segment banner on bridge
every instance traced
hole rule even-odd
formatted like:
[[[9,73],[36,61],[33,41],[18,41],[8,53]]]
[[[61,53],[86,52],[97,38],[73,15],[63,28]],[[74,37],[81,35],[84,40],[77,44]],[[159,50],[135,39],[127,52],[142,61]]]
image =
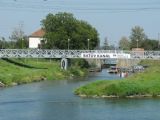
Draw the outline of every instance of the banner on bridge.
[[[95,59],[93,58],[101,59],[114,58],[112,59],[123,58],[130,58],[130,54],[120,53],[82,53],[81,56],[81,58],[86,58]]]

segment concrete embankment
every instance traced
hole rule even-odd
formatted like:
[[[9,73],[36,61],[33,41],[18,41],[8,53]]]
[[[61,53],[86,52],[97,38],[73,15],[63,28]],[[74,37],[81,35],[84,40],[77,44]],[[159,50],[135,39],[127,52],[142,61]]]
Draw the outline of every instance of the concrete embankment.
[[[117,65],[115,66],[120,67],[126,67],[131,68],[129,67],[134,66],[138,64],[141,60],[137,59],[117,59],[119,60],[115,60],[117,61]],[[91,67],[93,68],[100,69],[103,67],[101,66],[106,66],[108,67],[113,64],[108,65],[110,64],[108,64],[104,63],[104,61],[100,59],[86,59]],[[116,64],[115,62],[114,66]]]
[[[101,71],[102,67],[102,63],[100,59],[86,59],[86,60],[89,64],[91,67],[89,70],[91,72],[97,72]]]
[[[5,87],[5,83],[4,85],[1,81],[0,83],[0,87]]]
[[[132,66],[136,65],[141,61],[138,59],[119,59],[117,65],[117,67],[128,67],[128,68]]]

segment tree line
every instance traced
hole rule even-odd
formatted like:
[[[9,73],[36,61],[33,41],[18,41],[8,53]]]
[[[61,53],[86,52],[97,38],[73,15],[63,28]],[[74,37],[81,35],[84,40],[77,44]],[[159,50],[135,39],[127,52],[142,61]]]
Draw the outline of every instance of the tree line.
[[[49,13],[45,18],[41,20],[41,25],[42,29],[46,32],[41,43],[41,48],[44,49],[80,49],[85,50],[90,49],[88,50],[99,49],[115,49],[115,45],[110,45],[108,44],[108,40],[109,39],[105,38],[104,43],[100,48],[100,43],[99,34],[95,28],[87,22],[82,20],[77,20],[72,13],[60,12],[56,14]],[[123,36],[119,41],[118,47],[116,48],[123,50],[130,50],[133,48],[143,48],[146,50],[160,50],[160,42],[157,40],[150,39],[145,33],[143,28],[139,26],[136,26],[131,29],[131,35],[128,37]],[[21,49],[28,48],[28,44],[29,44],[28,38],[24,33],[22,24],[21,24],[16,28],[14,29],[10,37],[10,41],[6,41],[4,37],[0,38],[0,49],[8,48],[13,49],[11,48]]]
[[[119,44],[119,48],[123,50],[131,50],[133,48],[144,48],[144,50],[160,50],[160,41],[158,40],[156,40],[148,38],[148,37],[145,33],[143,28],[139,26],[134,26],[136,27],[133,27],[131,31],[131,36],[130,34],[129,38],[125,37],[125,36],[120,39]]]
[[[148,37],[145,33],[143,28],[139,26],[136,26],[131,29],[131,33],[129,37],[124,36],[119,40],[117,48],[115,45],[109,45],[107,37],[104,40],[103,47],[102,45],[101,49],[111,50],[115,49],[126,50],[132,50],[132,48],[143,48],[145,50],[160,50],[160,41],[158,40],[148,38]]]
[[[41,42],[41,48],[44,49],[91,49],[89,50],[98,48],[99,44],[99,35],[96,29],[86,21],[76,19],[73,14],[64,12],[60,12],[56,14],[49,13],[41,22],[41,26],[42,28],[45,32],[45,34],[42,41]],[[19,27],[15,28],[10,38],[11,41],[6,41],[4,38],[0,40],[0,48],[27,48],[28,46],[28,40],[24,33],[22,29],[22,25],[19,25]]]
[[[10,38],[9,36],[9,40],[7,40],[3,37],[0,38],[0,49],[23,49],[28,48],[28,44],[29,44],[28,40],[28,36],[26,35],[25,34],[23,30],[23,25],[21,24],[19,24],[18,27],[14,28],[14,30],[12,32]]]

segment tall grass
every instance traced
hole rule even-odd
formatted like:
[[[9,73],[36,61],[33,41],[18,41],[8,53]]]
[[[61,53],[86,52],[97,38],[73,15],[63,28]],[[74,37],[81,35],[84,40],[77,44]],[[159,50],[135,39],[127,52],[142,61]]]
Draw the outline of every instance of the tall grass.
[[[149,67],[143,72],[134,74],[131,76],[127,78],[122,80],[102,81],[98,81],[79,88],[75,90],[75,94],[80,95],[95,96],[115,96],[120,97],[139,96],[155,96],[153,97],[160,95],[160,61],[156,60],[158,61],[143,61],[139,64],[148,65]]]
[[[14,61],[18,63],[20,63],[19,65],[2,60],[0,60],[0,82],[4,83],[7,86],[9,86],[15,83],[18,84],[28,83],[30,82],[44,80],[44,79],[51,80],[60,80],[68,78],[71,74],[75,75],[74,71],[74,69],[68,71],[62,70],[61,70],[60,66],[60,62],[59,61],[42,59],[11,59]],[[77,72],[76,75],[79,74],[81,75],[81,71],[83,73],[81,69],[78,69],[78,70],[75,68]],[[31,66],[34,68],[32,68],[24,67],[27,65]],[[47,69],[42,69],[42,68],[46,68]],[[27,64],[26,65],[22,65],[25,64]],[[22,62],[23,64],[21,64]]]

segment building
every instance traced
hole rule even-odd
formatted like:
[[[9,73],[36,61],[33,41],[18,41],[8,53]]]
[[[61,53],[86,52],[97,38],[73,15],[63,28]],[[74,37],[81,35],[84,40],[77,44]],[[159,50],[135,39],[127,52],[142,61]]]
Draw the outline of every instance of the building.
[[[29,48],[39,48],[41,44],[41,42],[43,39],[43,37],[45,33],[45,32],[42,28],[38,30],[33,33],[29,36]]]
[[[132,53],[135,58],[143,58],[144,56],[144,48],[132,48]]]

